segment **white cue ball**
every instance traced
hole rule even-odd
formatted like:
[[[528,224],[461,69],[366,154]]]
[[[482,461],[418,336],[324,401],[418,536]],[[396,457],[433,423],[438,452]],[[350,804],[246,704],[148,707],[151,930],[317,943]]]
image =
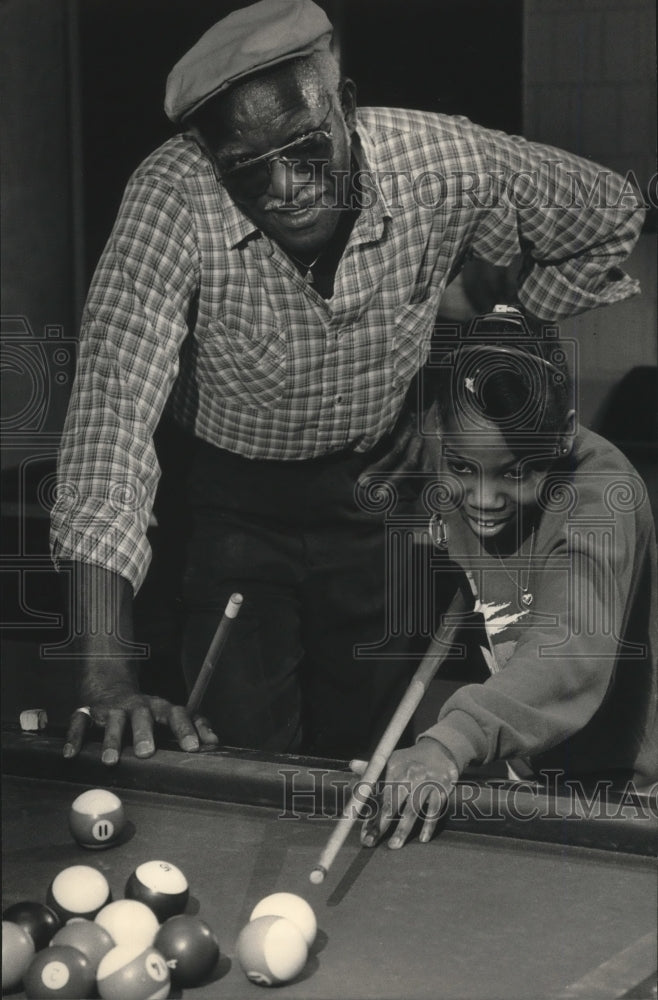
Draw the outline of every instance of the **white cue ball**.
[[[96,916],[95,921],[109,933],[116,945],[142,946],[146,948],[153,944],[160,926],[158,919],[152,910],[142,902],[124,899],[113,902],[104,907]]]
[[[255,907],[250,916],[250,920],[267,915],[281,916],[289,920],[297,926],[303,936],[308,948],[312,946],[317,933],[317,921],[313,910],[308,902],[301,897],[292,893],[284,892],[278,892],[263,898]]]
[[[256,918],[245,925],[238,938],[236,949],[240,965],[249,980],[260,985],[271,986],[286,983],[296,978],[305,966],[308,956],[308,949],[301,931],[290,921],[282,917],[271,915]]]

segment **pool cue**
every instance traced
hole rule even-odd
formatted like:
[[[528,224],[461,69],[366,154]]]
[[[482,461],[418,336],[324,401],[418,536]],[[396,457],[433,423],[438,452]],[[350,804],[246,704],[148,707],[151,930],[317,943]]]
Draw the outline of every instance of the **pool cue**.
[[[466,600],[459,589],[444,616],[444,623],[432,639],[429,647],[378,744],[358,785],[359,794],[357,800],[353,791],[349,801],[338,820],[317,863],[310,873],[310,881],[317,885],[322,883],[354,824],[361,814],[380,776],[406,727],[424,696],[428,685],[438,670],[453,643],[462,621],[453,620],[466,610]]]
[[[202,665],[186,705],[187,711],[191,715],[197,712],[202,701],[211,678],[234,621],[240,611],[243,600],[242,594],[234,593],[230,597]]]

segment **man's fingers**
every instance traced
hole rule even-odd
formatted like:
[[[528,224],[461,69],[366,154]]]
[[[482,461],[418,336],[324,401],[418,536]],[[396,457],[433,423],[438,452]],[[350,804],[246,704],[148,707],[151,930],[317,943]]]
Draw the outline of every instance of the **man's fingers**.
[[[127,717],[125,710],[110,710],[107,714],[101,759],[104,764],[111,765],[118,764]]]
[[[133,744],[135,755],[140,758],[144,758],[152,756],[155,751],[155,742],[153,732],[153,717],[150,710],[147,706],[141,705],[131,711],[131,724],[133,739]]]
[[[71,717],[63,750],[63,756],[66,758],[71,758],[78,754],[83,745],[87,729],[90,721],[89,713],[77,710]]]
[[[198,734],[201,744],[208,746],[209,745],[219,745],[219,739],[210,726],[208,720],[204,717],[196,717],[194,720],[194,725]]]
[[[169,715],[169,724],[172,731],[182,750],[188,752],[193,752],[199,750],[199,737],[195,728],[185,708],[181,706],[172,706]]]

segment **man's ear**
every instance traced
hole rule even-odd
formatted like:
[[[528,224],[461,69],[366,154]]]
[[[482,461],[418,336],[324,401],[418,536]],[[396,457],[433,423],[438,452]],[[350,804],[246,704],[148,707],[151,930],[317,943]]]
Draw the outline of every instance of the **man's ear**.
[[[341,106],[348,129],[350,133],[354,132],[356,128],[356,86],[353,80],[349,78],[343,78],[341,82],[339,91]]]
[[[186,130],[186,134],[190,136],[195,141],[202,152],[211,163],[216,178],[221,184],[221,179],[216,159],[207,142],[202,132],[196,125],[192,125]]]
[[[202,134],[201,130],[195,125],[191,125],[186,130],[187,135],[192,137],[200,148],[205,154],[210,156],[210,151],[206,141]]]
[[[575,435],[577,431],[577,416],[574,408],[568,411],[559,440],[560,456],[566,456],[572,452]]]

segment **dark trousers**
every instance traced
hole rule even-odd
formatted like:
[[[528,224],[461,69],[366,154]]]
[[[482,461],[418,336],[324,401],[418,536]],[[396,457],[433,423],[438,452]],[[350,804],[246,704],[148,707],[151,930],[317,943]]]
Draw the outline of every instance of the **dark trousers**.
[[[349,452],[301,462],[253,461],[195,441],[188,495],[192,506],[193,524],[183,585],[183,603],[186,616],[182,663],[188,688],[195,679],[230,594],[239,591],[245,599],[201,708],[224,744],[278,751],[296,751],[343,758],[369,753],[401,697],[428,637],[388,627],[397,599],[397,581],[387,562],[385,512],[355,499],[356,480],[374,457]],[[412,492],[397,497],[396,516],[417,511],[417,499]],[[361,647],[375,647],[377,656],[365,655]]]

